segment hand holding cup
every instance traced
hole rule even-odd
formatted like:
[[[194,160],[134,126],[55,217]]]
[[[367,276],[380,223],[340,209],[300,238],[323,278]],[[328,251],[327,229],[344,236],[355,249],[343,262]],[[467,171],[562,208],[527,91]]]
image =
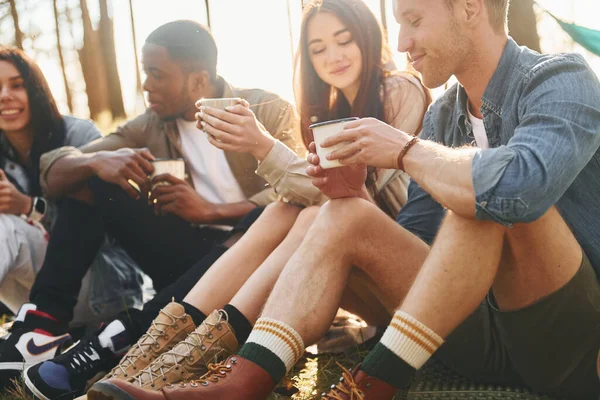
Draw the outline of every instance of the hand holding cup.
[[[258,120],[250,109],[247,101],[242,99],[201,99],[195,104],[201,110],[196,115],[197,127],[205,132],[210,143],[216,147],[225,151],[252,154],[257,160],[262,161],[273,147],[275,140]],[[235,100],[235,104],[231,103]]]

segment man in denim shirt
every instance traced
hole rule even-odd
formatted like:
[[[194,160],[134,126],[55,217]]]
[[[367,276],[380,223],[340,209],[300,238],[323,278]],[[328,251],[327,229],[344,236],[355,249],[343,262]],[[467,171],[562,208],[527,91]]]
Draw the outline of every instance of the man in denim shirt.
[[[600,83],[580,55],[541,55],[518,45],[507,34],[507,0],[394,0],[396,20],[400,23],[399,50],[407,52],[428,87],[438,87],[455,74],[459,82],[429,108],[419,140],[369,117],[346,124],[343,132],[325,141],[326,146],[350,142],[328,156],[348,166],[344,168],[322,170],[317,154],[309,155],[312,182],[333,200],[324,205],[305,240],[284,269],[250,337],[235,359],[224,365],[221,374],[228,374],[227,385],[211,384],[173,390],[167,398],[194,398],[263,399],[300,356],[305,345],[314,342],[325,333],[352,284],[348,279],[351,269],[358,266],[372,280],[383,305],[390,311],[391,322],[381,340],[361,364],[324,397],[344,399],[392,399],[398,388],[408,387],[415,373],[433,354],[479,382],[520,385],[570,399],[598,399],[600,390],[597,367],[600,333]],[[363,184],[367,166],[405,169],[412,177],[408,203],[402,209],[395,224],[373,205]]]

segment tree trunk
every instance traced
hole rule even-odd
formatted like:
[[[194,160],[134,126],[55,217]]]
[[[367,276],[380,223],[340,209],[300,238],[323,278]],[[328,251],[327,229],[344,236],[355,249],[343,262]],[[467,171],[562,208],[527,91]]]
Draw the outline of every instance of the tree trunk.
[[[79,52],[79,57],[86,86],[86,92],[88,100],[88,105],[90,113],[90,118],[97,121],[102,114],[110,111],[107,92],[107,85],[105,72],[103,67],[104,63],[102,57],[102,53],[98,51],[100,47],[97,33],[93,29],[86,0],[80,0],[83,28],[83,45]]]
[[[113,119],[117,119],[126,118],[123,101],[121,84],[116,59],[116,54],[114,38],[113,22],[109,16],[107,0],[99,0],[100,16],[98,31],[101,49],[103,57],[106,76],[109,104]]]
[[[72,94],[69,85],[65,68],[65,64],[62,49],[60,32],[59,25],[59,15],[57,5],[57,0],[53,0],[53,5],[55,24],[57,47],[58,54],[61,67],[62,74],[65,90],[68,108],[70,113],[73,114],[73,109]]]
[[[20,28],[19,22],[19,18],[18,13],[16,7],[15,0],[8,0],[10,6],[10,10],[13,21],[15,34],[15,46],[22,50],[23,50],[23,34]]]
[[[540,41],[537,29],[537,21],[533,6],[534,0],[515,0],[510,3],[508,23],[509,27],[509,33],[518,44],[526,46],[531,49],[540,52]]]
[[[205,4],[206,14],[207,24],[210,29],[211,27],[210,10],[209,0],[205,0]]]
[[[140,70],[139,60],[138,59],[136,34],[135,29],[135,22],[133,6],[133,0],[129,0],[130,14],[132,34],[132,38],[134,50],[135,65],[136,71],[136,93],[143,93],[141,81]]]
[[[386,9],[386,5],[387,1],[385,0],[380,0],[381,21],[384,32],[384,34],[387,41],[388,35],[387,20]]]
[[[287,0],[287,8],[288,28],[288,32],[290,43],[291,54],[292,62],[292,68],[294,68],[295,55],[294,50],[294,45],[292,28],[292,24],[291,7],[290,0]]]

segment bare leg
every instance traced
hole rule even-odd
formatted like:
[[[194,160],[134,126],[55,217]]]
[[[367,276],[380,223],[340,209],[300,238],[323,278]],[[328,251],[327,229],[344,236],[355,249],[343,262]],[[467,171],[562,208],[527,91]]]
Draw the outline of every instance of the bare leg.
[[[365,271],[381,290],[386,298],[386,306],[393,309],[402,301],[429,251],[428,245],[402,228],[374,205],[360,199],[337,199],[324,205],[301,245],[285,267],[268,300],[262,316],[276,319],[293,327],[300,335],[306,344],[314,343],[325,334],[334,318],[340,303],[352,265],[358,266]]]
[[[575,275],[581,263],[581,249],[568,227],[556,209],[552,208],[539,220],[529,224],[516,224],[511,230],[492,222],[469,220],[450,213],[444,221],[430,254],[400,309],[416,318],[442,337],[446,336],[472,313],[481,302],[492,285],[495,297],[501,309],[511,309],[522,308],[559,289]]]
[[[207,315],[215,309],[223,307],[240,288],[248,278],[286,237],[301,210],[300,208],[280,202],[276,202],[268,206],[263,213],[242,238],[217,260],[185,297],[184,301],[196,307]]]
[[[319,209],[318,207],[310,207],[303,210],[298,217],[294,225],[284,240],[252,275],[237,293],[229,303],[235,306],[253,325],[260,314],[260,313],[273,287],[286,263],[301,243],[308,230],[315,219]]]

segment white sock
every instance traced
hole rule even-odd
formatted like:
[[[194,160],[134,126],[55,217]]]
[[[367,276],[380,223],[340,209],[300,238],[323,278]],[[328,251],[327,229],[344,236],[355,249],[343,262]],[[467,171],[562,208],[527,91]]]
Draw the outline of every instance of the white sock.
[[[113,320],[98,336],[99,342],[102,347],[110,349],[113,353],[118,354],[126,351],[130,347],[129,343],[126,343],[119,339],[126,337],[126,328],[120,320]]]
[[[408,314],[399,310],[395,314],[390,324],[386,330],[381,340],[381,343],[414,368],[418,370],[444,342],[442,338],[426,326]]]
[[[264,347],[274,353],[283,363],[288,372],[300,358],[304,352],[305,347],[302,339],[298,333],[290,326],[280,321],[268,318],[259,318],[247,340],[246,343],[255,343]]]

